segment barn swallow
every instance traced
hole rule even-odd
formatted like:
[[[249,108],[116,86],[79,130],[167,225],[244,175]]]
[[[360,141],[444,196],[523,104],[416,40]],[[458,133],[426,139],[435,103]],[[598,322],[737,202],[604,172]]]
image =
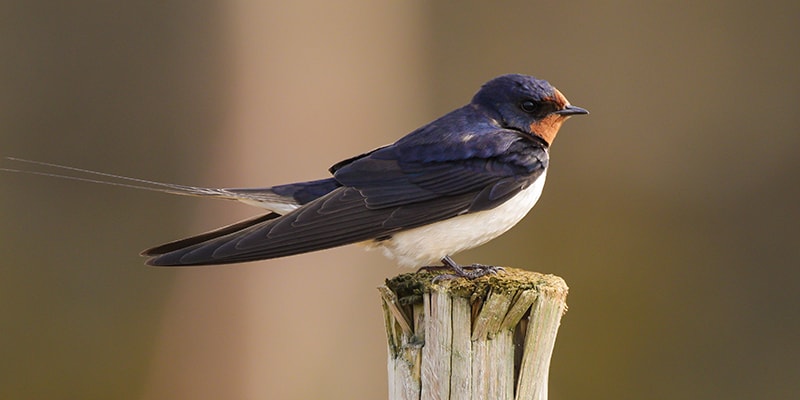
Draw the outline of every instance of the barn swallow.
[[[329,169],[332,178],[261,188],[233,189],[205,188],[155,182],[46,163],[10,158],[14,160],[126,180],[122,183],[37,172],[32,173],[180,194],[237,200],[270,211],[265,214],[211,231],[144,250],[141,254],[150,258],[145,263],[154,266],[189,266],[237,263],[282,257],[356,243],[379,249],[402,266],[422,267],[438,261],[455,271],[455,276],[473,278],[498,271],[497,267],[479,265],[461,266],[452,260],[451,255],[483,244],[507,231],[521,220],[537,202],[544,186],[549,160],[549,149],[563,122],[573,115],[588,114],[587,110],[570,104],[562,93],[545,81],[530,76],[511,74],[498,77],[484,84],[469,103],[410,133],[396,142],[337,163]]]

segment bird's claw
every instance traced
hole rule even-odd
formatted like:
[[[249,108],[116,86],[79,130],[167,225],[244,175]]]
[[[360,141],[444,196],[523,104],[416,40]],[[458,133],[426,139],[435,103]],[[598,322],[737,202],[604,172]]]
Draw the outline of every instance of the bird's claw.
[[[424,270],[428,271],[439,270],[453,270],[455,274],[442,274],[433,278],[432,282],[436,283],[440,281],[461,278],[465,278],[471,280],[492,274],[492,275],[505,270],[503,267],[497,266],[478,264],[474,264],[466,266],[462,266],[456,263],[449,257],[445,257],[442,261],[444,265],[438,266],[426,266],[419,268],[418,272]]]

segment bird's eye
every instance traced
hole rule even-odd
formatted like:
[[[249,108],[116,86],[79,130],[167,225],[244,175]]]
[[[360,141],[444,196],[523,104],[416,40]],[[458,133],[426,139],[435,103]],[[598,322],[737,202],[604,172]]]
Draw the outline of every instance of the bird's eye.
[[[520,107],[524,112],[533,114],[539,111],[541,107],[540,104],[531,100],[525,100],[520,103]]]

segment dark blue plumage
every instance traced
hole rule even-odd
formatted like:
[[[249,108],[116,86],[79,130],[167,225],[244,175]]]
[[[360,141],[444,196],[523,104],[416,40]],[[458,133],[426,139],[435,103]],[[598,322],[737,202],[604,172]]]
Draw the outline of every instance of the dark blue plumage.
[[[394,143],[338,163],[331,167],[332,178],[260,189],[234,189],[233,193],[266,192],[297,208],[283,215],[273,213],[212,232],[145,250],[150,265],[198,265],[232,263],[280,257],[353,243],[373,240],[394,256],[410,258],[408,264],[429,262],[431,257],[441,258],[481,243],[511,227],[519,218],[506,219],[493,214],[483,214],[515,198],[541,178],[537,194],[525,197],[525,206],[530,208],[538,197],[549,160],[548,149],[562,122],[570,115],[587,113],[584,109],[571,106],[563,95],[545,81],[522,75],[504,75],[485,84],[470,103],[412,132]],[[475,227],[477,234],[464,236],[474,243],[442,244],[443,249],[421,249],[418,259],[401,249],[408,232],[425,232],[417,229],[472,214],[485,215],[488,226],[497,221],[504,226],[496,228]],[[413,237],[414,246],[424,246],[428,239]]]

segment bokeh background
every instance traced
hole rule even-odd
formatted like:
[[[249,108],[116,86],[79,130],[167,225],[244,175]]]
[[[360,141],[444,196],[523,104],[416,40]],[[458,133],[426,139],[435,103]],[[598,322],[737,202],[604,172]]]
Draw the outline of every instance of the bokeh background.
[[[533,213],[508,234],[479,249],[459,255],[456,260],[522,267],[563,276],[572,288],[551,368],[551,399],[790,399],[800,393],[800,73],[800,2],[699,1],[695,2],[581,1],[555,2],[338,1],[292,2],[219,1],[79,2],[10,1],[0,8],[0,155],[28,158],[156,180],[208,186],[258,186],[323,177],[330,164],[391,141],[467,101],[483,82],[504,72],[528,73],[548,80],[592,115],[569,120],[555,143],[546,191]],[[378,399],[386,397],[385,346],[377,285],[402,271],[380,256],[354,246],[266,262],[212,268],[160,269],[143,266],[137,254],[143,248],[254,215],[257,210],[232,203],[180,197],[0,172],[0,399],[311,399]],[[5,159],[2,167],[20,167]]]

